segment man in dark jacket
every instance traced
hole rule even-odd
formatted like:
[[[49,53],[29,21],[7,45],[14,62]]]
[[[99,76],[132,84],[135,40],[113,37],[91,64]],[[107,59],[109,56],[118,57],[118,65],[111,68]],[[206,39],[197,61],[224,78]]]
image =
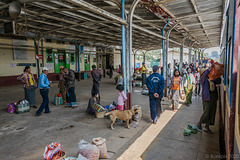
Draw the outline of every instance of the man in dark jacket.
[[[156,65],[152,67],[154,73],[150,75],[147,79],[147,83],[146,83],[149,90],[150,109],[151,115],[151,119],[152,119],[154,124],[156,124],[158,119],[159,119],[161,112],[162,114],[161,102],[163,95],[163,93],[165,85],[164,78],[159,73],[159,67]]]
[[[98,93],[99,99],[100,101],[100,94],[99,87],[101,82],[101,78],[102,78],[101,72],[96,69],[96,65],[94,65],[93,64],[92,69],[91,75],[93,80],[93,85],[91,93],[93,95],[97,93]]]
[[[66,95],[67,102],[67,106],[65,107],[70,107],[75,108],[79,107],[77,105],[75,91],[75,76],[74,71],[70,70],[66,68],[64,68],[63,71],[65,73],[64,77],[66,82],[67,96]]]

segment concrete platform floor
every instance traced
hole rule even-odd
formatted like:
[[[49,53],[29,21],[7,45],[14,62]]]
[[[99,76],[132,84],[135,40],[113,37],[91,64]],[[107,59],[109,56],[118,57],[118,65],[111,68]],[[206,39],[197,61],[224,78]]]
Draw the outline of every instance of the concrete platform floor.
[[[37,109],[32,108],[30,112],[21,114],[10,114],[6,112],[7,108],[7,104],[24,98],[24,94],[22,86],[18,86],[4,87],[0,88],[0,159],[9,160],[17,159],[18,160],[39,160],[43,159],[43,153],[46,145],[52,142],[58,142],[62,145],[62,149],[66,152],[67,157],[73,156],[77,156],[79,139],[83,139],[91,142],[94,137],[102,137],[107,139],[108,152],[112,160],[115,160],[130,145],[151,125],[148,97],[141,95],[141,88],[134,88],[133,97],[133,105],[138,104],[142,105],[143,116],[138,127],[127,129],[124,122],[123,124],[119,123],[114,126],[114,130],[110,129],[110,119],[98,119],[85,113],[90,95],[92,83],[92,80],[84,80],[77,83],[76,90],[77,100],[79,107],[76,109],[65,108],[63,105],[59,106],[54,106],[53,103],[54,95],[58,92],[57,83],[54,83],[54,87],[50,91],[50,108],[52,112],[49,114],[44,114],[39,117],[35,117],[34,115]],[[101,95],[101,105],[108,105],[117,99],[118,94],[113,79],[103,79],[100,89]],[[39,88],[36,92],[36,104],[40,106],[42,98],[40,97]],[[169,105],[170,104],[166,99],[162,103],[163,110],[170,110]],[[180,136],[175,134],[172,136]],[[198,112],[201,112],[200,107]]]
[[[202,103],[201,98],[193,96],[193,103],[189,108],[184,104],[181,108],[173,117],[152,143],[141,157],[144,160],[196,160],[219,159],[220,154],[219,147],[219,120],[218,113],[216,114],[215,125],[210,127],[215,134],[208,134],[203,131],[197,134],[193,134],[189,136],[184,136],[183,133],[188,124],[196,124],[201,116],[202,110]]]

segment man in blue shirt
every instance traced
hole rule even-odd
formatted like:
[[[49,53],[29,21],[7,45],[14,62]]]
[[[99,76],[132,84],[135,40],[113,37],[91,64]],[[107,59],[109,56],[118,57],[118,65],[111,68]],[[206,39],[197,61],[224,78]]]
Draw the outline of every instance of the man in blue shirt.
[[[161,102],[163,95],[163,91],[165,86],[165,82],[163,76],[162,77],[159,73],[159,69],[157,65],[156,65],[152,67],[154,73],[147,78],[147,83],[146,83],[149,90],[150,109],[151,115],[151,119],[152,119],[154,124],[156,124],[158,119],[159,119],[161,112],[162,114]]]
[[[44,109],[45,109],[45,113],[50,113],[49,108],[49,99],[48,95],[49,91],[49,88],[52,87],[51,82],[50,80],[50,83],[47,77],[49,70],[47,67],[43,67],[43,69],[42,73],[39,78],[39,82],[38,87],[40,89],[40,93],[43,99],[43,101],[41,105],[37,111],[36,114],[36,116],[40,116],[43,110]]]

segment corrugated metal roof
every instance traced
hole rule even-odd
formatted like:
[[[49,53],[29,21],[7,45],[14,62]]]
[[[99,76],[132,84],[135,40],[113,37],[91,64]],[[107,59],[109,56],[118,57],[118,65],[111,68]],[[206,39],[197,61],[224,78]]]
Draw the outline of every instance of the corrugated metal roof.
[[[105,11],[113,16],[120,18],[121,14],[119,0],[49,0],[43,0],[36,2],[29,0],[20,0],[25,2],[25,8],[22,4],[25,14],[16,19],[16,23],[19,29],[44,36],[56,36],[63,39],[66,38],[76,40],[82,42],[102,43],[108,45],[116,45],[121,46],[121,24],[119,23],[121,20],[117,21],[110,17],[110,18],[92,8],[81,5],[81,2],[86,2],[90,5],[94,6]],[[195,43],[194,47],[201,48],[207,48],[217,46],[220,44],[220,39],[222,20],[223,4],[223,0],[142,0],[137,7],[134,13],[134,19],[133,23],[136,25],[133,29],[133,48],[140,49],[157,49],[161,48],[161,39],[153,35],[150,35],[142,29],[140,27],[160,35],[163,27],[168,19],[170,20],[170,24],[166,27],[166,31],[171,28],[174,24],[179,23],[177,27],[171,33],[170,38],[180,43],[187,34],[189,37],[185,42],[186,46],[194,42]],[[0,12],[0,28],[4,22],[8,22],[12,20],[7,14],[7,10],[2,9]],[[134,0],[126,0],[126,14],[129,10],[133,1]],[[1,0],[0,7],[10,3],[12,1],[6,0]],[[170,43],[170,47],[178,45]]]

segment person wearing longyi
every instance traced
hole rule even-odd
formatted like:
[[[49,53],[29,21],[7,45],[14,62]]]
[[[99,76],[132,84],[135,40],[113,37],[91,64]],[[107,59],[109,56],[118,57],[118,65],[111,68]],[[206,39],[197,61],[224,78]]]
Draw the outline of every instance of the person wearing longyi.
[[[37,108],[35,104],[35,89],[37,88],[37,84],[35,80],[34,76],[31,72],[31,70],[30,66],[26,66],[24,70],[24,73],[22,74],[18,77],[17,76],[17,80],[21,81],[24,84],[25,98],[29,103],[30,106],[36,108]]]
[[[187,75],[186,73],[183,77],[183,83],[184,89],[186,96],[186,104],[188,107],[191,103],[192,105],[192,94],[196,83],[194,75],[190,72],[192,72],[191,68],[187,68]]]

